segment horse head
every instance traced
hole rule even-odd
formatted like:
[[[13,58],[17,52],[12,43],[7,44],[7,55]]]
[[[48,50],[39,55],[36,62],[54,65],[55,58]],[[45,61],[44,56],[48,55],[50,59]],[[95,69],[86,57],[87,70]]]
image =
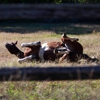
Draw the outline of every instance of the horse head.
[[[65,46],[68,50],[69,51],[74,52],[78,52],[83,53],[83,46],[77,41],[80,39],[76,38],[72,38],[67,36],[66,33],[63,33],[63,34],[61,38],[62,43],[63,42]]]
[[[18,49],[16,45],[17,45],[18,41],[17,40],[14,44],[14,42],[8,43],[5,44],[5,46],[7,49],[11,54],[15,54],[18,58],[22,58],[24,54],[22,53],[24,52],[22,52]]]
[[[75,42],[79,40],[78,38],[71,38],[66,35],[66,33],[63,33],[62,36],[61,40],[63,41],[61,42],[68,41]]]
[[[16,54],[18,52],[18,48],[16,46],[18,42],[16,41],[15,43],[11,42],[12,43],[6,43],[5,46],[11,54]]]

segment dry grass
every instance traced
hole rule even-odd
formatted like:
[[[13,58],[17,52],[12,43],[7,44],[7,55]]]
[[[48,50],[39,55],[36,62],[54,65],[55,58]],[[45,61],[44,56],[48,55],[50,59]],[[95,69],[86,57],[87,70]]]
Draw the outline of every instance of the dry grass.
[[[18,46],[17,44],[18,48],[20,48],[23,52],[23,48],[21,48],[20,44],[24,42],[39,41],[41,41],[43,43],[49,41],[47,42],[52,41],[60,41],[60,39],[61,35],[50,32],[37,32],[33,34],[34,33],[28,34],[29,33],[22,35],[24,34],[15,33],[11,34],[13,33],[7,33],[1,32],[0,35],[0,44],[1,42],[0,55],[1,56],[0,59],[1,61],[0,62],[1,66],[18,66],[16,65],[20,66],[27,65],[25,66],[34,65],[34,66],[37,65],[35,66],[39,65],[44,67],[45,66],[50,66],[48,65],[52,66],[50,65],[54,66],[58,65],[58,66],[62,65],[60,66],[70,66],[83,65],[83,66],[88,64],[84,61],[86,60],[82,60],[78,63],[68,63],[64,61],[65,62],[59,63],[55,63],[57,62],[50,63],[48,62],[40,64],[36,62],[25,63],[21,65],[17,63],[17,57],[13,55],[10,54],[5,47],[5,43],[16,42],[14,41],[18,40]],[[83,45],[84,49],[84,53],[88,54],[91,58],[93,56],[97,58],[99,58],[100,57],[99,52],[100,49],[99,44],[99,40],[100,34],[98,33],[91,33],[93,34],[88,34],[80,35],[76,36],[78,35],[68,35],[71,37],[77,37],[79,38],[79,42]],[[94,65],[96,63],[89,63],[90,65]]]
[[[34,82],[36,81],[28,82],[29,81],[23,82],[1,82],[0,85],[0,98],[3,98],[1,100],[99,100],[100,98],[100,81],[98,80],[92,80],[94,81],[89,80],[87,81],[65,81],[45,82],[47,81],[41,82]],[[10,67],[15,66],[19,67],[36,66],[44,67],[53,66],[69,66],[67,67],[73,66],[98,65],[95,63],[86,63],[86,61],[84,60],[82,60],[77,63],[69,63],[65,62],[65,61],[61,63],[53,62],[49,63],[51,62],[40,63],[36,62],[25,63],[21,64],[17,63],[17,57],[14,57],[16,56],[10,54],[6,49],[4,45],[5,45],[6,42],[13,42],[17,40],[18,40],[18,47],[22,50],[23,50],[20,46],[21,43],[24,42],[36,41],[40,40],[43,43],[49,41],[60,41],[61,34],[56,34],[56,33],[52,31],[46,31],[42,30],[44,31],[33,32],[29,33],[21,34],[17,32],[0,32],[0,66],[3,67],[8,66]],[[100,48],[100,32],[93,32],[90,34],[80,34],[76,35],[74,34],[70,34],[67,36],[75,37],[79,38],[79,42],[83,45],[84,49],[84,53],[85,53],[92,57],[93,56],[99,58],[99,60],[100,60],[100,52],[99,54]],[[76,26],[78,27],[77,24]],[[66,30],[66,27],[65,28]]]

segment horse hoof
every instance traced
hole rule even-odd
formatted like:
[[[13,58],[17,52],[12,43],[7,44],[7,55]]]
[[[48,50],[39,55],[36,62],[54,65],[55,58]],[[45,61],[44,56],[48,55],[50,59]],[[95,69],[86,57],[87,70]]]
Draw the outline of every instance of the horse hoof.
[[[21,64],[22,62],[22,60],[18,59],[17,62]]]

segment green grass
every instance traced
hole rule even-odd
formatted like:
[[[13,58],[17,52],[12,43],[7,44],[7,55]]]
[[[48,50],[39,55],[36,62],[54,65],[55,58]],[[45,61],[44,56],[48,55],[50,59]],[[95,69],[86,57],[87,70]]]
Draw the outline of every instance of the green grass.
[[[86,63],[86,61],[84,60],[82,60],[77,63],[71,63],[65,62],[65,61],[61,63],[53,62],[44,62],[46,63],[32,62],[28,63],[26,62],[22,64],[17,63],[17,59],[19,59],[15,56],[10,54],[7,50],[4,45],[7,42],[13,42],[17,40],[18,40],[18,44],[17,46],[22,50],[24,49],[19,45],[23,42],[37,41],[39,40],[43,43],[49,41],[60,41],[61,34],[62,29],[63,31],[71,33],[67,35],[71,37],[75,37],[79,38],[79,42],[83,45],[84,49],[84,53],[85,53],[92,57],[92,56],[97,57],[100,61],[100,34],[98,26],[99,28],[100,26],[98,25],[86,25],[80,24],[72,25],[72,24],[68,26],[68,24],[37,24],[31,23],[28,25],[24,24],[19,25],[18,23],[16,24],[4,24],[1,26],[0,27],[0,66],[3,67],[17,67],[38,66],[42,67],[55,66],[69,66],[67,67],[74,66],[87,66],[92,65],[92,66],[96,65],[100,65],[100,64],[92,63]],[[100,80],[87,80],[83,81],[77,80],[79,81],[58,81],[50,82],[44,81],[40,82],[34,81],[28,82],[30,81],[14,82],[0,82],[0,98],[3,98],[0,100],[100,100]],[[94,26],[97,31],[92,31],[94,30]],[[88,33],[90,29],[91,31],[92,32]],[[56,34],[59,33],[60,33],[60,34]],[[83,30],[83,34],[82,32]],[[24,33],[25,31],[25,35]]]
[[[100,96],[100,91],[99,93],[100,89],[100,82],[99,80],[95,81],[94,81],[88,80],[90,81],[66,81],[60,82],[62,81],[56,82],[58,81],[52,82],[33,82],[35,81],[31,82],[6,82],[0,83],[0,86],[2,86],[2,88],[0,88],[1,92],[1,96],[2,95],[8,96],[9,100],[39,100],[69,100],[99,100]]]

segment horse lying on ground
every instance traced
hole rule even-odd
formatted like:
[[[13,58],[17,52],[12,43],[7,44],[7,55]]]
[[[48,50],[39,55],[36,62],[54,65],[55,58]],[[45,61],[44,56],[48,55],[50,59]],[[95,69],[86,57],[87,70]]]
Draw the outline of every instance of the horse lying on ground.
[[[5,45],[8,50],[11,54],[15,54],[18,58],[21,58],[17,61],[20,62],[24,61],[28,59],[31,60],[29,59],[43,60],[41,61],[47,60],[51,60],[53,61],[58,58],[59,59],[64,53],[68,54],[69,52],[68,53],[67,49],[63,43],[64,42],[53,42],[45,43],[41,45],[41,42],[37,42],[23,43],[20,45],[23,47],[27,47],[24,52],[20,51],[17,47],[16,48],[17,42],[13,43],[10,43],[12,44],[6,43],[6,45]],[[59,51],[58,48],[60,49],[60,47],[62,51],[59,52],[60,53],[56,55],[55,52],[57,50]],[[68,38],[72,41],[76,41],[79,39],[75,38]],[[64,48],[65,50],[63,54],[63,52]]]
[[[41,42],[39,41],[37,42],[23,43],[21,45],[22,47],[26,47],[23,53],[22,51],[18,49],[16,45],[17,45],[17,42],[13,43],[13,41],[10,45],[10,43],[6,43],[6,45],[5,45],[8,50],[10,53],[15,55],[19,58],[18,61],[19,62],[28,61],[26,60],[31,60],[35,59],[36,61],[40,61],[39,60],[43,62],[43,61],[48,60],[49,60],[53,61],[59,57],[60,57],[60,53],[59,55],[57,54],[56,56],[54,49],[59,47],[63,47],[63,43],[62,45],[61,42],[55,42],[45,43],[41,45]],[[63,50],[61,55],[64,54],[66,52],[64,50],[64,53],[63,52]],[[64,47],[63,49],[65,49]]]
[[[94,58],[94,59],[89,57],[88,55],[84,54],[83,53],[83,48],[81,44],[79,43],[77,38],[73,38],[67,37],[65,33],[62,36],[61,40],[63,41],[61,42],[49,42],[41,44],[41,42],[40,41],[36,42],[24,43],[21,44],[22,47],[26,47],[25,51],[23,52],[16,47],[17,43],[18,42],[13,43],[13,41],[10,45],[10,43],[6,43],[6,45],[5,45],[8,50],[11,54],[15,54],[19,59],[18,58],[18,62],[20,62],[20,63],[24,61],[31,60],[35,59],[37,61],[41,61],[45,62],[43,61],[47,60],[56,61],[54,60],[59,59],[59,62],[63,61],[64,59],[68,59],[70,61],[77,61],[82,58],[85,59],[87,59],[87,61],[95,61],[98,59]]]

